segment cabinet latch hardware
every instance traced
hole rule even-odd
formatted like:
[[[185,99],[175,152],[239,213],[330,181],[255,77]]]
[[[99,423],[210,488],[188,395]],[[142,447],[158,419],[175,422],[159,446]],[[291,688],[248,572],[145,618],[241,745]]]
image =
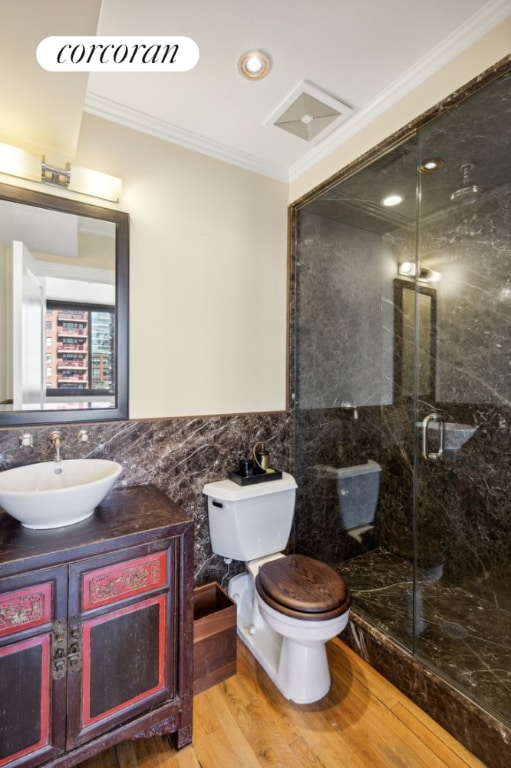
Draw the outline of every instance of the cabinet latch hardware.
[[[51,636],[52,673],[52,677],[55,681],[66,676],[67,670],[67,624],[65,619],[56,619],[53,624],[53,630]]]
[[[77,672],[81,670],[82,662],[81,644],[82,632],[82,627],[80,619],[78,616],[73,616],[69,623],[68,632],[68,656],[69,672]]]

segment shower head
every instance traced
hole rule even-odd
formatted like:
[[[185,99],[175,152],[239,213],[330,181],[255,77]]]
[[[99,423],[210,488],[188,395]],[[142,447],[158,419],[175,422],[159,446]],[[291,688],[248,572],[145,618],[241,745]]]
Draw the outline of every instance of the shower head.
[[[462,204],[467,204],[474,203],[477,199],[481,191],[477,185],[473,184],[470,177],[470,173],[474,166],[470,163],[463,163],[461,167],[462,177],[462,186],[451,194],[450,201]]]

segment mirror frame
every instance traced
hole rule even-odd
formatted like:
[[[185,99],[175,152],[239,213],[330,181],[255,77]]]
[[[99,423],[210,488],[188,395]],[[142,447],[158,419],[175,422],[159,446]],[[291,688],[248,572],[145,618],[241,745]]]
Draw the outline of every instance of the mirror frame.
[[[427,399],[430,403],[435,403],[436,377],[437,312],[437,294],[436,289],[412,281],[395,278],[394,283],[394,328],[393,395],[394,405],[412,400],[412,394],[405,391],[405,368],[407,367],[413,371],[415,367],[415,361],[409,358],[405,341],[404,314],[404,291],[408,291],[417,303],[419,294],[429,298],[429,311],[428,315],[429,328],[424,329],[418,328],[419,339],[427,337],[429,346],[428,369],[421,371],[420,381],[429,384],[424,391],[419,391],[418,396],[422,399]],[[416,313],[417,323],[421,320],[420,313]]]
[[[115,406],[111,408],[72,409],[40,411],[0,411],[0,427],[13,427],[19,425],[121,420],[128,419],[129,367],[129,214],[127,213],[45,193],[0,183],[0,199],[11,202],[112,222],[115,226],[116,233],[115,248],[115,277],[116,295],[115,308],[116,338],[115,351],[116,357]]]

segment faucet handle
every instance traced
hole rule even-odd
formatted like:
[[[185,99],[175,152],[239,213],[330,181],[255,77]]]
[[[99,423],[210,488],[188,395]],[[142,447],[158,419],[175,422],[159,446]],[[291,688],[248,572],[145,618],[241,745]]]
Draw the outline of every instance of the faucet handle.
[[[19,436],[20,447],[33,447],[33,434],[29,432],[24,432]]]

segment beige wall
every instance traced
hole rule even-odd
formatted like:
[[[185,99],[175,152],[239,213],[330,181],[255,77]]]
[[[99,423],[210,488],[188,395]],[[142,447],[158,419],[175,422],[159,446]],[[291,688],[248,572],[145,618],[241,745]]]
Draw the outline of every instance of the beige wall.
[[[511,53],[511,16],[506,21],[500,24],[435,74],[427,79],[411,93],[397,103],[319,162],[312,168],[293,181],[289,188],[289,201],[292,202],[298,199],[400,129],[484,71]]]
[[[120,208],[131,214],[130,273],[130,417],[143,418],[281,410],[286,407],[287,287],[287,185],[280,183],[180,147],[85,114],[75,162],[123,177],[124,185]]]

